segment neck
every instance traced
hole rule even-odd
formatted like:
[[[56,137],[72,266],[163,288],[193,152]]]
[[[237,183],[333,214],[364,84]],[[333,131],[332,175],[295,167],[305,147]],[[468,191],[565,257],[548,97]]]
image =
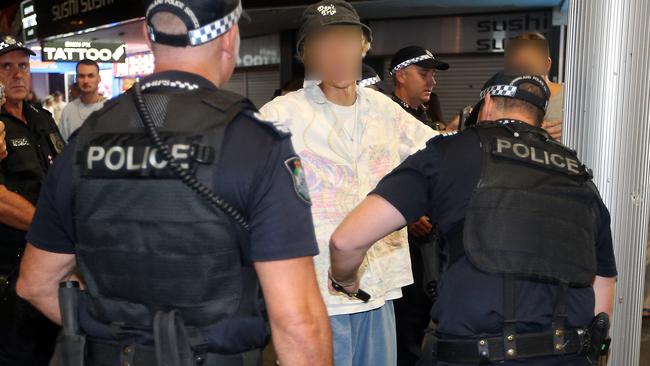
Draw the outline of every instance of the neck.
[[[24,121],[25,119],[23,113],[23,101],[21,100],[11,100],[7,99],[5,105],[4,103],[3,107],[8,113],[17,118]]]
[[[154,73],[169,71],[180,71],[198,75],[208,80],[218,87],[221,87],[228,80],[222,80],[217,67],[214,65],[200,64],[202,65],[194,64],[172,63],[156,62],[154,70]]]
[[[515,120],[523,122],[527,124],[535,127],[539,127],[535,122],[531,120],[528,116],[516,113],[509,113],[508,115],[496,116],[495,118],[491,119],[495,121],[506,119],[511,120]]]
[[[330,84],[326,82],[322,82],[320,86],[326,98],[331,102],[338,105],[345,106],[351,106],[355,104],[356,100],[356,84],[352,83],[346,87],[340,88]]]
[[[421,101],[418,100],[413,98],[409,98],[409,97],[404,90],[404,89],[399,86],[397,86],[394,93],[401,100],[406,103],[412,108],[416,110],[422,105]]]
[[[99,95],[96,91],[91,93],[84,93],[80,94],[80,99],[82,103],[87,104],[93,104],[99,102]]]

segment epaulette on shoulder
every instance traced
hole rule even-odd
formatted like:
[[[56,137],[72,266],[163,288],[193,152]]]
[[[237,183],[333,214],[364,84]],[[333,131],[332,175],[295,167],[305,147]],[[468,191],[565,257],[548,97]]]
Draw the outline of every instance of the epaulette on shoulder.
[[[435,136],[431,139],[428,141],[427,145],[442,141],[450,138],[454,136],[458,135],[458,131],[452,131],[450,132],[443,133]]]
[[[52,116],[52,113],[46,109],[40,106],[29,103],[28,102],[29,107],[33,110],[38,113],[46,113],[51,116]]]
[[[244,114],[258,123],[270,129],[281,138],[287,138],[291,136],[291,133],[287,126],[278,121],[271,120],[261,115],[259,112],[251,110],[245,110]]]

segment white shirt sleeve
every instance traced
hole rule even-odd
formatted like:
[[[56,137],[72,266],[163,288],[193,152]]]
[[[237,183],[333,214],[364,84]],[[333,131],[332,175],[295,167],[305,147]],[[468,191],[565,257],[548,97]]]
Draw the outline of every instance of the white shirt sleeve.
[[[434,130],[417,119],[395,103],[397,118],[399,125],[399,140],[399,148],[400,160],[403,161],[409,156],[421,149],[425,148],[427,142],[432,138],[440,134],[439,132]]]
[[[72,108],[72,104],[68,104],[61,112],[61,117],[58,126],[59,130],[65,142],[68,143],[69,138],[73,131],[70,131],[71,128],[70,123],[70,109]]]

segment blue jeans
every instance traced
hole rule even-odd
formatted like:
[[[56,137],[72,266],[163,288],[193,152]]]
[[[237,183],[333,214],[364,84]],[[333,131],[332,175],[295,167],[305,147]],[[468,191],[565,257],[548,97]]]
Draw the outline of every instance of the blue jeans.
[[[396,331],[394,310],[392,301],[386,301],[385,305],[375,310],[360,313],[330,316],[330,320],[332,331],[334,354],[334,366],[395,366],[397,361]]]

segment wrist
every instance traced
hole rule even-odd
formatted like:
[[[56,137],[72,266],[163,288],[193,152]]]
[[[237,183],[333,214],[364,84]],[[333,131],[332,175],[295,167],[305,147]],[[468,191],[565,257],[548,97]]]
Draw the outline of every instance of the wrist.
[[[352,287],[356,285],[357,283],[357,279],[356,272],[351,278],[339,279],[338,279],[333,276],[331,266],[328,272],[328,276],[329,280],[334,282],[342,287]]]

